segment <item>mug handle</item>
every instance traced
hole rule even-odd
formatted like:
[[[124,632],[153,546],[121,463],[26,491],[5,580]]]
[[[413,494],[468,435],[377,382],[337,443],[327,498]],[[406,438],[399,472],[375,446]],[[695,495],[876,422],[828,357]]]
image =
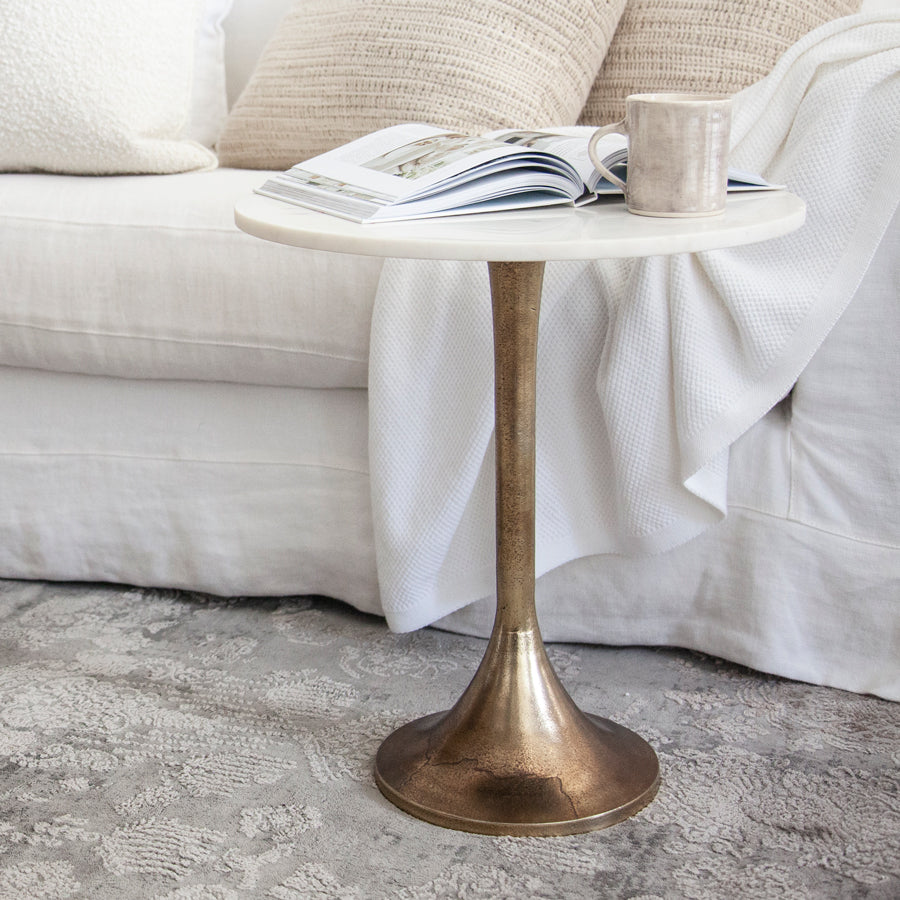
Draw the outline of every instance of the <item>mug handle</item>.
[[[625,120],[604,126],[595,131],[590,140],[588,147],[588,152],[591,160],[596,169],[608,180],[625,193],[625,182],[606,168],[598,157],[595,148],[598,141],[607,134],[614,133],[622,134],[627,136],[627,128]]]

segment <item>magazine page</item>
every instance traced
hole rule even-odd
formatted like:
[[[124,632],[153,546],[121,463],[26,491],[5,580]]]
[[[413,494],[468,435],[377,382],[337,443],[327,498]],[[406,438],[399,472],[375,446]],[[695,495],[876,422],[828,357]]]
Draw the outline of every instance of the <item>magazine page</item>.
[[[589,191],[596,192],[601,181],[613,188],[595,168],[588,153],[588,144],[596,128],[584,126],[572,126],[555,131],[545,130],[502,130],[490,132],[484,136],[519,147],[527,147],[548,152],[560,157],[571,164]],[[608,167],[624,164],[627,154],[627,138],[621,134],[611,133],[598,140],[597,151]]]
[[[423,124],[407,124],[386,128],[292,167],[288,174],[311,184],[323,184],[331,188],[335,183],[353,185],[355,196],[364,197],[369,194],[377,201],[387,198],[396,201],[427,193],[428,189],[483,164],[514,153],[517,148],[508,148],[488,138],[454,133]]]
[[[596,129],[592,126],[567,126],[554,130],[523,131],[505,130],[490,132],[484,136],[519,146],[527,146],[553,153],[568,161],[576,170],[590,191],[600,194],[622,193],[620,189],[605,178],[596,170],[588,154],[588,144]],[[627,174],[627,137],[618,133],[611,133],[601,137],[597,144],[597,152],[607,167],[625,181]],[[728,192],[783,189],[784,185],[770,183],[760,175],[729,167],[728,172]]]
[[[433,196],[418,197],[391,204],[378,209],[368,221],[395,221],[467,214],[476,212],[509,210],[554,205],[573,205],[571,182],[561,177],[558,173],[546,172],[541,179],[542,187],[534,188],[534,168],[515,167],[498,170],[472,181],[464,181],[452,189],[452,203],[438,203]],[[441,199],[446,199],[442,193]]]
[[[786,189],[786,185],[772,183],[757,174],[738,169],[733,167],[729,167],[728,172],[728,192],[734,192],[768,190],[779,190]]]
[[[386,128],[299,164],[267,181],[257,192],[360,221],[386,217],[388,207],[440,196],[430,205],[417,202],[418,215],[525,191],[534,200],[533,188],[544,191],[557,203],[573,202],[584,190],[580,177],[570,164],[535,148],[506,144],[484,136],[476,137],[448,132],[428,125],[410,124]],[[508,185],[498,186],[508,170]],[[479,187],[462,190],[463,186],[478,183]],[[524,205],[525,197],[517,205]]]

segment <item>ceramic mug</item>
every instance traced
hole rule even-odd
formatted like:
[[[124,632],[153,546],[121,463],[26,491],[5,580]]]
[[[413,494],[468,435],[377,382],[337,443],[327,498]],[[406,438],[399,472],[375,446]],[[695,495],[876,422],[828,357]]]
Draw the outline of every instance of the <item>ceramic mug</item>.
[[[682,217],[715,215],[724,212],[727,186],[727,164],[731,118],[731,97],[722,95],[662,93],[628,95],[624,120],[601,128],[590,138],[589,151],[593,165],[609,180],[623,190],[628,210],[632,213],[649,216]],[[620,133],[628,137],[627,182],[622,181],[604,166],[595,149],[598,141],[608,133]]]

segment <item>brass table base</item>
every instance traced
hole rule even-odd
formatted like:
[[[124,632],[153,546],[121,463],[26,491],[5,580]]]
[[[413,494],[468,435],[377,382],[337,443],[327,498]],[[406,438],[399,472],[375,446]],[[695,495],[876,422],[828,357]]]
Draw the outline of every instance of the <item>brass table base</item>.
[[[542,836],[574,834],[608,827],[634,814],[654,799],[659,783],[658,757],[642,737],[609,720],[581,713],[559,682],[542,648],[538,634],[524,632],[492,640],[478,673],[453,709],[412,721],[392,733],[381,745],[376,758],[375,779],[384,796],[406,812],[437,825],[470,832],[495,835]]]
[[[461,763],[441,765],[428,758],[431,735],[438,732],[446,713],[437,713],[410,723],[393,733],[382,745],[376,777],[379,789],[393,804],[415,817],[439,826],[478,834],[524,836],[556,836],[576,834],[609,827],[637,813],[654,799],[660,781],[654,752],[638,735],[608,720],[586,714],[587,724],[595,728],[594,745],[588,759],[562,761],[567,769],[582,769],[582,777],[575,779],[585,796],[579,806],[572,800],[563,778],[542,774],[524,773],[493,775],[484,760],[464,759]]]
[[[635,733],[606,719],[583,713],[568,695],[550,664],[540,635],[534,603],[535,400],[538,321],[544,264],[540,262],[489,262],[494,323],[496,473],[497,609],[491,640],[472,682],[450,711],[427,716],[400,727],[383,742],[376,756],[375,781],[388,800],[412,815],[441,826],[478,833],[498,835],[540,836],[572,834],[608,827],[636,813],[654,798],[659,784],[659,763],[653,749]]]

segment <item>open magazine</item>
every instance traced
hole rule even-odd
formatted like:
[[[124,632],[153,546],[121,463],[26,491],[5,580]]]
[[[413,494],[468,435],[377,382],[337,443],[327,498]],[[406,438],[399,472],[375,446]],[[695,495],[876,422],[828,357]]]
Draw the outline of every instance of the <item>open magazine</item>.
[[[425,124],[405,124],[382,129],[297,165],[265,181],[257,193],[362,223],[394,221],[556,205],[580,206],[596,199],[600,194],[621,193],[596,170],[588,155],[588,144],[594,129],[583,128],[560,132],[507,130],[472,136],[449,132]],[[627,138],[611,133],[600,140],[596,148],[608,167],[625,179],[627,166]],[[749,173],[729,169],[729,191],[779,188]]]

